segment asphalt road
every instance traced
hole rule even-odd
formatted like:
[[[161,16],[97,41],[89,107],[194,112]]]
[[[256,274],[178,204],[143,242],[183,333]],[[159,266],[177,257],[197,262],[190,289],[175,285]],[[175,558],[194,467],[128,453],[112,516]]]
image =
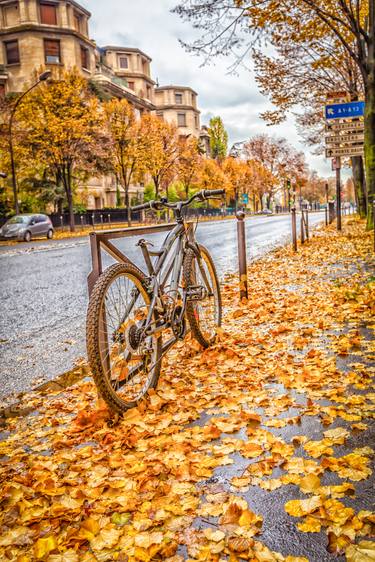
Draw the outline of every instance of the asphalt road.
[[[88,298],[86,279],[90,269],[90,253],[87,237],[52,241],[34,241],[29,244],[21,243],[11,246],[0,246],[0,284],[1,304],[0,327],[0,397],[27,390],[43,380],[49,380],[70,369],[77,358],[85,356],[85,317]],[[206,222],[198,225],[197,238],[209,248],[221,277],[226,272],[235,270],[237,259],[236,221],[229,219],[224,221]],[[264,216],[247,219],[246,224],[248,259],[260,256],[276,245],[283,243],[290,235],[290,216]],[[115,242],[134,262],[143,267],[142,259],[135,245],[137,238],[133,237]],[[311,227],[325,219],[321,212],[309,216]],[[161,233],[148,236],[157,246],[166,234]],[[109,259],[104,261],[104,266],[111,264]]]

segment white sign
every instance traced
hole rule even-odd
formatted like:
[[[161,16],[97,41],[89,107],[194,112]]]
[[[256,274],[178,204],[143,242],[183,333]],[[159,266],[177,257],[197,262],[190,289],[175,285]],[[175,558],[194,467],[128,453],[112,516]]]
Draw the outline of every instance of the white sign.
[[[326,136],[326,144],[333,144],[350,143],[348,144],[357,143],[363,143],[364,141],[364,133],[358,132],[360,133],[355,134],[339,135],[330,136]]]
[[[327,123],[325,129],[326,132],[334,132],[347,131],[345,132],[354,131],[364,131],[364,122],[362,121],[351,121],[353,122],[335,123]]]
[[[349,147],[336,148],[338,147],[330,148],[326,148],[325,155],[326,153],[326,158],[330,158],[340,156],[361,156],[364,154],[364,150],[363,146],[347,146]]]

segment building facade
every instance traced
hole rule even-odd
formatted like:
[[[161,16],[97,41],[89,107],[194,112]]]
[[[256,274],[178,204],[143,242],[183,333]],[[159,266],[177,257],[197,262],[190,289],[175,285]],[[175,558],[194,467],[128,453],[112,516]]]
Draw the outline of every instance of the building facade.
[[[200,138],[203,149],[208,154],[207,129],[200,127],[200,113],[197,107],[197,93],[189,87],[171,85],[158,88],[151,76],[151,58],[139,49],[111,45],[99,48],[89,35],[89,20],[92,14],[74,0],[0,0],[0,95],[23,91],[45,69],[51,70],[53,77],[58,79],[64,69],[77,68],[83,76],[96,84],[109,96],[126,99],[134,108],[138,116],[152,112],[167,122],[176,124],[180,135]],[[118,196],[124,201],[125,195],[113,176],[92,178],[79,189],[80,197],[90,210],[115,206]],[[129,192],[132,201],[142,201],[144,188],[142,184],[130,186]]]

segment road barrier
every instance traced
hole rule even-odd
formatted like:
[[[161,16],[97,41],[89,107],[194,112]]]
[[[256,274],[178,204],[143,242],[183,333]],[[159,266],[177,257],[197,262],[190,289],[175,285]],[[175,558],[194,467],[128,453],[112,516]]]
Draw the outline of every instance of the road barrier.
[[[248,286],[247,269],[246,246],[245,221],[245,214],[243,211],[239,211],[236,213],[237,223],[237,232],[238,252],[239,268],[240,290],[240,297],[241,301],[244,298],[248,299]]]

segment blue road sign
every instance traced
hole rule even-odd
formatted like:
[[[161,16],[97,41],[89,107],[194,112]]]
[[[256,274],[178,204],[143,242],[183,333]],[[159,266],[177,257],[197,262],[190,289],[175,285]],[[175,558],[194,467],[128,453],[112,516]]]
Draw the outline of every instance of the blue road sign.
[[[244,204],[248,204],[249,200],[249,198],[248,194],[244,193],[243,195],[242,193],[242,203]]]
[[[344,103],[338,104],[331,104],[325,106],[325,117],[327,120],[332,119],[346,119],[360,117],[364,115],[365,103],[364,101],[355,101],[353,102]]]

